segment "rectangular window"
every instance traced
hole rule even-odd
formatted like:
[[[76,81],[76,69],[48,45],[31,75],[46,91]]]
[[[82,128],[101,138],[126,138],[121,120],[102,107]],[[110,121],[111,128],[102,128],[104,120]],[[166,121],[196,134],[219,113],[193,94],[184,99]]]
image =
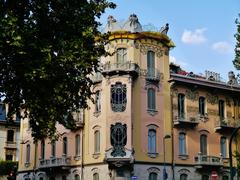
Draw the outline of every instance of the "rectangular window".
[[[227,148],[226,137],[221,137],[220,140],[220,149],[222,157],[225,158],[227,157]]]
[[[100,133],[97,129],[97,131],[95,131],[94,136],[94,151],[95,153],[99,153],[100,151]]]
[[[202,155],[207,155],[207,136],[203,134],[203,135],[200,136],[200,151]]]
[[[26,149],[26,163],[29,163],[30,161],[30,144],[27,144]]]
[[[201,115],[205,115],[205,98],[203,97],[199,97],[199,114]]]
[[[64,137],[63,140],[63,155],[67,155],[68,148],[68,144],[67,137]]]
[[[79,134],[75,136],[75,155],[78,156],[80,155],[80,135]]]
[[[155,77],[155,53],[152,51],[148,51],[147,56],[147,76],[150,77]]]
[[[44,159],[45,159],[45,140],[41,140],[41,158]]]
[[[147,93],[148,97],[147,99],[148,103],[148,110],[156,110],[156,99],[155,90],[153,88],[149,88],[147,92],[148,94]]]
[[[225,116],[224,112],[225,108],[225,104],[223,100],[219,100],[219,117],[222,119],[224,119]]]
[[[56,143],[57,142],[53,141],[51,143],[51,156],[54,157],[56,156]]]
[[[14,142],[14,130],[8,130],[7,133],[7,142]]]
[[[100,91],[97,91],[95,97],[95,110],[96,112],[100,112],[101,110],[101,96]]]
[[[185,95],[183,94],[178,94],[178,117],[182,119],[183,118],[185,118]]]
[[[179,155],[186,155],[187,154],[186,149],[186,137],[184,133],[180,133],[179,136]]]
[[[154,153],[152,154],[156,153],[156,131],[154,129],[150,129],[148,132],[148,153],[151,153],[149,154]]]

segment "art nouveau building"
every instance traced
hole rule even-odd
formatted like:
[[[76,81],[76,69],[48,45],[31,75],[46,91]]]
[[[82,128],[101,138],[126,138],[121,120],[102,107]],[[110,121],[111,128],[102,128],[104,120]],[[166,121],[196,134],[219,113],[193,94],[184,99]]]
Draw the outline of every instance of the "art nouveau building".
[[[21,151],[21,157],[19,165],[19,179],[78,179],[95,180],[100,179],[104,180],[111,179],[121,180],[136,176],[140,179],[160,179],[162,176],[164,160],[166,163],[166,169],[170,172],[171,151],[169,138],[164,138],[165,135],[171,133],[170,98],[169,99],[170,87],[168,82],[169,78],[169,51],[174,45],[167,35],[168,25],[159,32],[143,32],[137,16],[133,14],[123,26],[120,26],[113,17],[109,17],[105,32],[111,31],[110,42],[106,46],[106,50],[114,55],[101,58],[101,67],[100,72],[93,75],[92,79],[94,83],[93,90],[95,93],[95,104],[89,102],[90,108],[84,111],[80,117],[81,125],[77,132],[71,132],[59,126],[58,130],[62,138],[55,142],[51,142],[47,139],[34,143],[32,138],[27,119],[23,120],[21,126],[21,136],[22,140]],[[165,145],[166,152],[163,145]]]
[[[19,148],[20,136],[19,138],[20,132],[20,119],[15,117],[14,116],[12,121],[7,121],[7,115],[8,107],[7,105],[0,102],[0,148],[0,159],[6,161],[18,161],[19,157]]]
[[[190,179],[199,180],[208,178],[213,170],[223,179],[229,175],[228,164],[227,145],[231,130],[235,128],[238,122],[239,114],[239,97],[240,87],[234,84],[234,77],[229,85],[220,81],[214,73],[205,77],[182,71],[179,67],[171,65],[169,70],[169,50],[175,46],[167,35],[168,24],[158,32],[144,32],[136,15],[132,14],[122,26],[110,15],[105,31],[110,33],[109,42],[106,46],[106,50],[114,55],[100,58],[100,71],[91,76],[94,83],[93,88],[95,103],[89,102],[89,108],[76,115],[76,119],[79,129],[73,132],[65,129],[58,124],[58,131],[61,137],[58,141],[50,141],[46,139],[37,142],[33,142],[27,118],[21,122],[21,137],[22,141],[19,168],[19,179],[31,179],[42,180],[46,179],[91,180],[127,180],[131,179],[146,180],[161,180],[166,173],[169,179],[179,179],[183,180]]]
[[[217,175],[218,179],[225,180],[230,179],[228,147],[230,137],[234,129],[240,125],[240,88],[233,72],[229,72],[229,80],[227,83],[220,81],[220,74],[208,71],[207,70],[205,76],[201,75],[197,75],[192,72],[188,73],[184,71],[178,66],[171,64],[171,75],[170,79],[171,89],[172,108],[174,152],[174,171],[177,179],[200,179],[205,180],[212,179],[212,174]],[[234,149],[239,151],[240,149],[233,145]]]

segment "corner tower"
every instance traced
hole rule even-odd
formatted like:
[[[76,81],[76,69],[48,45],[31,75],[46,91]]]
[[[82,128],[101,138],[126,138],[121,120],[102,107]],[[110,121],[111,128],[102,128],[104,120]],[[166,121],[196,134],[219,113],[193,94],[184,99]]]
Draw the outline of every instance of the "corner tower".
[[[104,32],[110,32],[109,42],[106,46],[106,51],[114,55],[106,57],[102,57],[100,61],[101,65],[100,71],[91,77],[94,83],[93,90],[95,93],[95,103],[90,103],[90,107],[85,114],[85,122],[83,138],[84,142],[83,158],[84,170],[84,179],[128,179],[132,176],[137,176],[139,179],[160,178],[166,166],[167,171],[171,171],[168,166],[171,162],[171,142],[170,91],[168,80],[169,80],[169,51],[174,45],[167,35],[168,28],[168,24],[158,32],[144,32],[140,23],[136,15],[132,14],[122,26],[110,15]]]

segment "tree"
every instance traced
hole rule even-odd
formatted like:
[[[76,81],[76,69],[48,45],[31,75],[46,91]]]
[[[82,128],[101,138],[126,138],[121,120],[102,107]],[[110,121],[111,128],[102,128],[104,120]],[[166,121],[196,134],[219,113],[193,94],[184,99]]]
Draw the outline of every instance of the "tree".
[[[91,88],[92,82],[89,77],[92,72],[97,70],[99,57],[105,55],[104,44],[107,40],[100,33],[98,29],[100,25],[98,20],[106,8],[114,8],[116,5],[106,0],[5,0],[1,0],[0,5],[0,96],[9,106],[8,118],[10,122],[13,114],[29,118],[30,123],[32,130],[32,136],[36,139],[47,137],[53,138],[56,134],[56,123],[61,124],[67,128],[74,129],[76,125],[71,112],[77,111],[81,108],[87,108],[87,101],[92,95]],[[95,38],[100,36],[97,43]]]
[[[235,60],[234,58],[233,63],[236,69],[239,70],[240,70],[240,22],[237,18],[235,22],[237,26],[237,33],[235,35],[236,40],[235,53]],[[240,13],[239,16],[240,18]]]

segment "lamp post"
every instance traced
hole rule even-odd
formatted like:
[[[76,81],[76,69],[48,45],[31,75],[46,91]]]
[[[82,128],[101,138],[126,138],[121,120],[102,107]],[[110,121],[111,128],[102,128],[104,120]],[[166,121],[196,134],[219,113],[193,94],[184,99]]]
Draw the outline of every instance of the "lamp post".
[[[163,148],[164,162],[163,175],[163,180],[166,180],[167,178],[166,165],[166,164],[165,160],[166,162],[165,157],[165,140],[171,138],[171,136],[169,135],[165,135],[163,138]]]
[[[230,138],[229,145],[229,158],[230,172],[230,180],[233,180],[233,174],[232,159],[232,144],[233,136],[234,138],[240,128],[240,126],[236,128],[233,132]]]

